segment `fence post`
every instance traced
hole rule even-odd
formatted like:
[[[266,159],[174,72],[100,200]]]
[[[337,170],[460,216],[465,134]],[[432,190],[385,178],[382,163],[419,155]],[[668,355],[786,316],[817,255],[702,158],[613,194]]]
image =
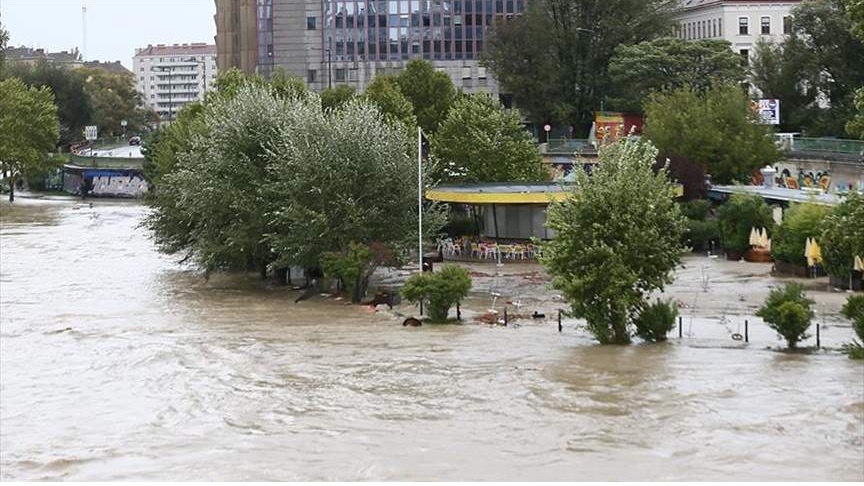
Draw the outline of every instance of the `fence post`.
[[[683,337],[683,319],[680,315],[678,318],[678,335],[679,339]]]
[[[820,325],[821,324],[817,323],[816,330],[816,339],[817,349],[821,349],[821,342],[820,329]]]
[[[558,309],[558,329],[559,333],[561,333],[563,328],[562,325],[562,310],[560,309]]]
[[[504,325],[507,326],[508,324],[508,312],[506,306],[504,309]]]
[[[744,328],[745,331],[744,336],[745,343],[749,343],[749,324],[748,320],[745,319]]]
[[[461,313],[460,302],[457,302],[456,304],[457,318],[458,321],[461,321]]]
[[[419,314],[422,318],[423,312],[423,301],[421,298],[419,305]]]

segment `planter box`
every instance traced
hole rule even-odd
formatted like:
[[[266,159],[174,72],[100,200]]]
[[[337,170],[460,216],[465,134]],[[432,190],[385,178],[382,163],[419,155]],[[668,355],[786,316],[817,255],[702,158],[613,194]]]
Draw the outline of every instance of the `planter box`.
[[[797,264],[779,261],[776,261],[774,269],[776,273],[802,278],[810,278],[810,273],[806,266]]]
[[[725,249],[727,261],[728,260],[733,261],[738,261],[742,258],[743,254],[744,253],[736,250],[731,250],[727,249],[726,251]]]
[[[744,255],[744,259],[749,262],[764,263],[769,263],[773,261],[773,259],[769,251],[760,249],[749,249]]]
[[[830,275],[829,278],[829,284],[833,287],[848,290],[850,281],[849,276],[841,277]],[[859,291],[864,290],[864,285],[862,285],[862,272],[853,272],[852,282],[852,291]]]

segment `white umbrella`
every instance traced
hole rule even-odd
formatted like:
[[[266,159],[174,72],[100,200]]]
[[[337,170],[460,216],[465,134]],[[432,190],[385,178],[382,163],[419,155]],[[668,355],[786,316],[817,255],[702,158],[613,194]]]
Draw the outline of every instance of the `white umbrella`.
[[[763,227],[761,230],[759,241],[759,246],[765,248],[768,246],[768,235],[767,230]]]
[[[810,238],[809,237],[806,239],[804,255],[807,260],[807,266],[813,266],[813,264],[811,254],[811,249],[812,243]]]
[[[758,244],[758,232],[756,228],[752,226],[749,238],[749,244],[752,246],[757,246]]]
[[[855,256],[854,259],[854,265],[853,269],[857,271],[864,271],[864,260],[863,258],[859,256]]]

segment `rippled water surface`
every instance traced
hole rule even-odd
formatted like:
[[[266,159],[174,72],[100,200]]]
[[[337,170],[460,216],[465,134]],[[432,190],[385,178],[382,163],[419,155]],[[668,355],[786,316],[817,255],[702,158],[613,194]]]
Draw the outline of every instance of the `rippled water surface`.
[[[74,202],[24,201],[0,209],[0,478],[83,480],[482,480],[634,480],[663,479],[864,480],[864,367],[837,354],[796,355],[755,349],[709,349],[675,344],[598,347],[579,334],[559,334],[546,323],[504,328],[475,325],[403,328],[397,318],[331,301],[293,303],[296,294],[237,278],[218,277],[208,282],[155,251],[138,224],[146,209],[134,203],[97,202],[93,207]]]

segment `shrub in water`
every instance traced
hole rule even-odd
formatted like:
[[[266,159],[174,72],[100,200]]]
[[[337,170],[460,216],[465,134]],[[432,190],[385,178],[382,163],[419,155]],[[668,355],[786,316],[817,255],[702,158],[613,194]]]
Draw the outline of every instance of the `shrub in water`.
[[[850,344],[845,345],[844,348],[851,359],[864,359],[864,345],[861,344],[864,342],[864,295],[855,295],[849,297],[842,309],[841,312],[845,317],[852,321],[852,326],[855,333],[862,342],[854,341]]]
[[[671,301],[659,301],[642,309],[634,321],[637,336],[648,342],[665,341],[668,332],[674,328],[675,322],[678,315],[678,310],[676,305]]]
[[[775,289],[771,291],[763,306],[757,311],[756,315],[762,318],[766,323],[786,340],[789,348],[796,348],[798,342],[809,337],[806,332],[809,327],[814,314],[811,307],[815,302],[805,296],[802,284],[788,283],[781,289]]]
[[[401,291],[402,297],[409,302],[418,303],[422,301],[428,303],[428,311],[431,322],[445,322],[450,308],[468,295],[471,285],[471,281],[467,270],[458,266],[448,266],[437,272],[417,274],[411,276],[406,282]]]

